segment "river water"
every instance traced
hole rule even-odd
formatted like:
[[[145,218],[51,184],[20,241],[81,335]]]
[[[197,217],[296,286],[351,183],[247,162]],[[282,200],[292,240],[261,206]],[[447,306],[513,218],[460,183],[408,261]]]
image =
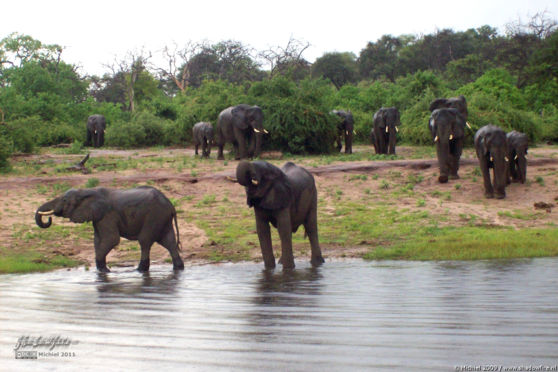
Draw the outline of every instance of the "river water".
[[[141,274],[129,268],[118,268],[107,274],[78,269],[36,274],[0,276],[0,370],[12,371],[25,370],[246,370],[309,371],[364,370],[453,371],[460,366],[555,366],[558,362],[558,258],[503,261],[457,262],[369,262],[357,260],[330,261],[316,270],[301,261],[293,272],[265,271],[262,264],[250,263],[191,266],[181,273],[173,274],[169,265],[152,266],[150,274]],[[18,349],[39,352],[37,360],[16,359],[14,349],[19,339],[25,336],[45,338],[59,336],[72,343],[50,350],[46,347],[23,346]]]

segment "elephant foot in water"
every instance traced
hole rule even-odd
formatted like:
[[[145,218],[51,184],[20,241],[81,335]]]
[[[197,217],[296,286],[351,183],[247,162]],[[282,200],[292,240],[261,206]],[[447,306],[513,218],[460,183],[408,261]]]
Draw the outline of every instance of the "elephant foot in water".
[[[316,256],[311,258],[311,262],[312,266],[319,266],[325,262],[324,258],[320,255],[321,256]]]

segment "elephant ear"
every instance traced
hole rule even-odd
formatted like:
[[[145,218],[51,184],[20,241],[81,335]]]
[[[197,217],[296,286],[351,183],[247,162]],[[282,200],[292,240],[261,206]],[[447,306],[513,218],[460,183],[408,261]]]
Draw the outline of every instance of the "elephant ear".
[[[431,112],[435,110],[435,109],[447,107],[447,104],[448,100],[443,98],[442,98],[434,100],[431,104],[430,103],[429,109]]]
[[[429,128],[431,132],[433,139],[435,138],[437,130],[437,125],[435,119],[435,114],[433,113],[430,118],[429,123]]]
[[[237,106],[231,110],[231,112],[233,125],[237,128],[243,130],[245,130],[249,128],[249,126],[246,119],[246,112],[245,108]]]
[[[458,113],[460,112],[456,112],[456,118],[452,127],[452,133],[454,137],[459,138],[463,138],[465,135],[465,126],[466,124],[464,118]]]
[[[273,178],[269,178],[269,180],[266,176],[265,182],[270,182],[271,186],[259,204],[259,207],[270,210],[277,210],[285,208],[289,206],[291,201],[292,194],[290,184],[286,175],[281,171],[281,174],[277,174],[273,175]]]
[[[77,193],[75,202],[76,204],[69,217],[72,222],[78,223],[89,222],[89,221],[96,222],[103,218],[110,208],[110,206],[106,199],[102,196],[100,191],[96,189],[91,190],[81,190]]]

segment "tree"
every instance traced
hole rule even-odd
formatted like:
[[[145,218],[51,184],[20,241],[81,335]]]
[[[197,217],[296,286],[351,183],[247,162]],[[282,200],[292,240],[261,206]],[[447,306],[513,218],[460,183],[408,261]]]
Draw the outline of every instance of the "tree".
[[[327,53],[316,60],[312,67],[312,77],[323,77],[329,79],[334,84],[337,89],[340,89],[344,84],[355,82],[358,78],[358,70],[356,62],[356,56],[352,53],[346,52],[342,53],[336,52],[331,53]]]
[[[126,96],[128,105],[128,109],[131,113],[135,111],[135,104],[136,82],[148,65],[148,61],[151,57],[151,53],[143,50],[137,51],[128,51],[124,57],[119,60],[115,58],[114,64],[106,66],[112,70],[114,77],[118,76],[123,77],[123,80],[126,91]]]
[[[294,80],[301,80],[309,74],[310,67],[310,63],[302,57],[302,55],[306,49],[310,47],[310,43],[297,40],[291,37],[285,47],[278,46],[267,49],[258,53],[258,56],[266,62],[270,67],[269,79],[271,79],[278,74],[288,76]]]
[[[189,41],[179,50],[176,43],[172,49],[167,46],[163,47],[162,54],[168,63],[168,67],[163,68],[153,66],[152,68],[158,72],[162,82],[167,81],[171,81],[174,87],[183,92],[191,82],[191,61],[203,48],[205,44],[196,43]],[[167,91],[172,95],[176,94],[176,89],[173,89],[167,86]]]
[[[358,60],[359,70],[362,77],[366,78],[370,78],[375,80],[383,76],[389,79],[390,81],[395,82],[395,78],[399,75],[399,65],[398,54],[403,45],[404,39],[394,37],[390,35],[384,35],[374,43],[370,41],[367,45],[361,52]]]

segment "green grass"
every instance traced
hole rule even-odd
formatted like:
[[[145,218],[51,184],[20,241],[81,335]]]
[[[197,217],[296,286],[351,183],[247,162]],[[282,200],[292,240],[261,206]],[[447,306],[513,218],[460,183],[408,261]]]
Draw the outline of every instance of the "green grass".
[[[390,245],[383,245],[365,254],[364,258],[372,260],[383,260],[387,259],[400,260],[464,260],[503,259],[554,256],[558,255],[558,247],[555,243],[558,239],[558,229],[525,229],[515,230],[507,228],[465,227],[446,227],[437,229],[421,229],[403,241]]]
[[[78,266],[80,262],[61,255],[56,255],[52,257],[47,257],[35,252],[16,253],[10,252],[6,249],[2,249],[0,257],[0,274],[17,273],[42,272],[64,267],[73,267]]]

